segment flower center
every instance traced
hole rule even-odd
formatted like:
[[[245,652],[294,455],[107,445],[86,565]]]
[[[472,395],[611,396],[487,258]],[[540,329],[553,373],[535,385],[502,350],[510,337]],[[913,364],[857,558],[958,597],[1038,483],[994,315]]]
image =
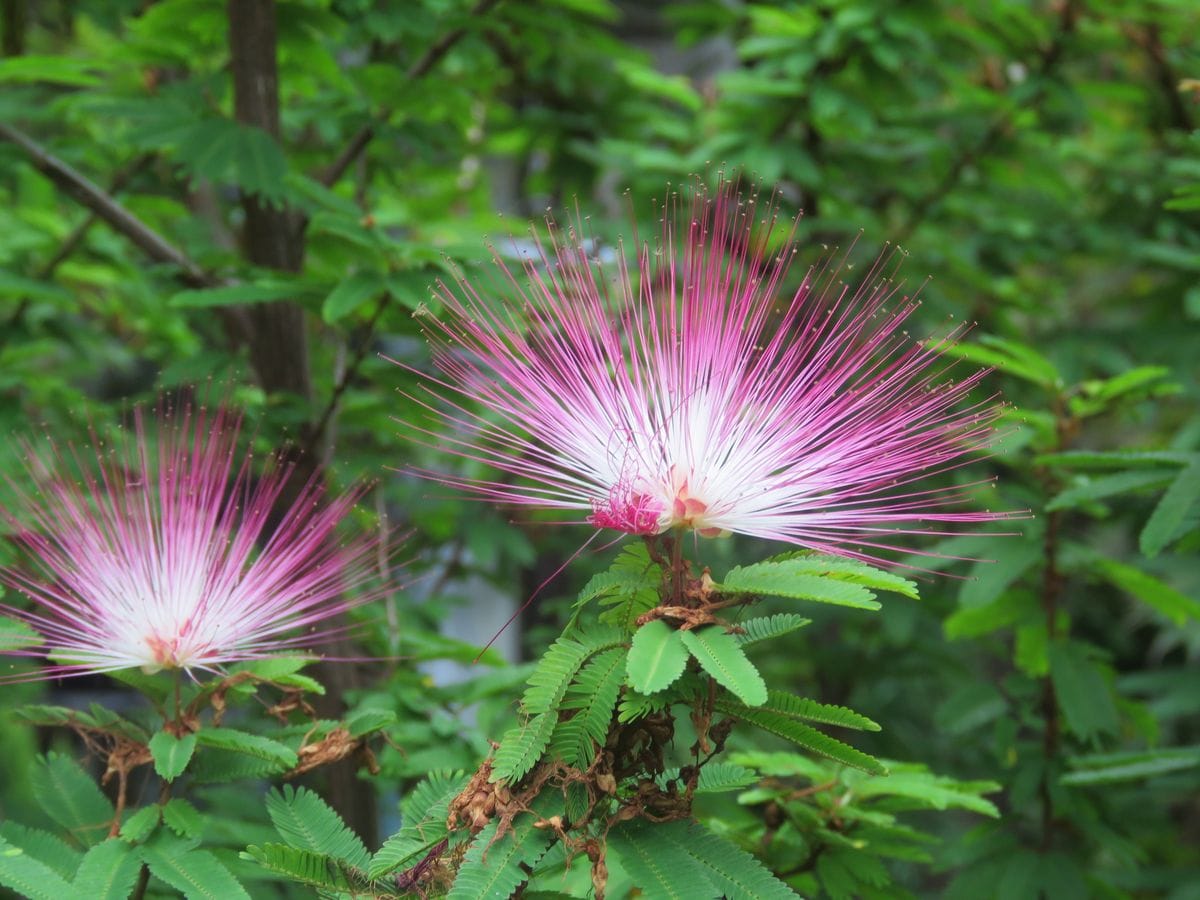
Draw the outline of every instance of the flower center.
[[[593,514],[587,518],[589,522],[601,528],[610,528],[638,535],[656,534],[663,530],[660,521],[662,517],[662,503],[649,494],[636,491],[624,484],[620,484],[612,489],[606,501],[592,500]]]

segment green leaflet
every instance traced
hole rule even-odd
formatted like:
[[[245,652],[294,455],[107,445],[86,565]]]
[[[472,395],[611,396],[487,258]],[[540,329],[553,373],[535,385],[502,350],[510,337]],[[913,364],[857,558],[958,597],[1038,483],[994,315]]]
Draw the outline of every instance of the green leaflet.
[[[747,707],[733,701],[718,699],[715,707],[720,711],[790,741],[811,751],[873,774],[887,774],[887,768],[876,759],[813,728],[786,714],[772,709]]]
[[[345,864],[318,853],[282,844],[269,843],[259,846],[251,846],[241,854],[243,858],[253,860],[265,868],[286,878],[326,890],[372,896],[370,881],[359,873],[348,869]]]
[[[565,710],[576,710],[574,715],[556,724],[550,743],[551,751],[568,764],[586,768],[594,759],[596,744],[603,745],[619,695],[625,672],[626,649],[618,647],[599,653],[580,672],[578,677],[568,690],[561,708]]]
[[[693,900],[722,897],[732,900],[794,900],[796,894],[772,874],[753,856],[694,822],[676,821],[658,824],[639,822],[623,823],[610,832],[608,845],[644,896]]]
[[[378,878],[395,870],[413,865],[436,844],[447,835],[447,816],[450,803],[464,788],[468,780],[465,774],[459,772],[452,775],[440,775],[435,773],[416,786],[403,805],[403,825],[400,831],[388,838],[370,861],[369,872],[371,878]]]
[[[155,771],[164,781],[171,782],[184,771],[196,747],[197,739],[195,734],[187,734],[181,737],[162,729],[150,739],[148,747],[154,760]]]
[[[110,824],[115,814],[113,806],[94,781],[69,757],[51,753],[34,765],[31,777],[33,791],[41,807],[51,819],[89,847],[107,839]]]
[[[523,724],[506,732],[493,758],[493,766],[490,780],[494,782],[502,780],[517,781],[532,769],[549,742],[557,721],[557,712],[544,712],[533,717]]]
[[[1181,626],[1189,619],[1200,619],[1200,603],[1151,575],[1136,568],[1107,558],[1097,558],[1094,563],[1100,574],[1109,582],[1118,588],[1134,596]]]
[[[748,594],[794,598],[871,610],[879,610],[880,604],[874,600],[874,593],[863,585],[812,573],[812,568],[805,559],[769,561],[750,566],[733,568],[717,588],[722,593]]]
[[[763,710],[771,712],[775,712],[788,717],[854,729],[877,732],[882,728],[871,719],[845,707],[820,703],[813,700],[792,695],[782,691],[771,689]]]
[[[751,618],[737,623],[742,632],[734,635],[740,646],[745,647],[782,636],[810,624],[812,620],[793,613],[781,613],[769,616]]]
[[[362,841],[318,795],[302,787],[298,789],[286,784],[282,789],[269,792],[267,796],[267,810],[274,826],[289,846],[332,857],[354,868],[366,869],[370,856]]]
[[[223,728],[206,728],[196,733],[196,739],[201,746],[224,750],[253,757],[270,763],[281,770],[294,767],[298,761],[296,752],[283,744],[263,736],[222,727]]]
[[[160,832],[153,841],[141,847],[144,859],[153,874],[181,892],[190,900],[251,900],[250,896],[228,869],[209,851],[196,849],[193,840],[164,839],[165,832]]]
[[[1061,784],[1076,785],[1102,784],[1140,780],[1200,766],[1200,746],[1191,746],[1095,755],[1071,758],[1070,763],[1074,770],[1060,778]]]
[[[1084,645],[1073,642],[1054,642],[1049,647],[1050,670],[1054,691],[1068,728],[1084,741],[1102,733],[1115,733],[1120,725],[1109,687],[1100,669],[1090,658]]]
[[[711,625],[680,633],[683,644],[708,674],[749,706],[759,706],[766,702],[768,695],[766,685],[756,667],[750,662],[734,637],[726,633],[721,626]]]
[[[71,895],[71,887],[64,878],[44,863],[26,853],[21,849],[0,838],[0,884],[15,890],[31,900],[60,900]]]
[[[554,642],[538,663],[528,680],[528,686],[522,698],[522,708],[531,716],[556,710],[571,681],[582,665],[595,654],[622,644],[622,636],[615,628],[601,627],[562,636]]]
[[[66,879],[73,878],[83,854],[60,838],[48,832],[26,826],[7,820],[0,823],[0,841],[4,841],[21,850],[30,857],[48,866]]]
[[[161,808],[163,822],[178,836],[188,838],[197,838],[201,836],[208,821],[190,802],[181,798],[174,798]]]
[[[671,628],[660,618],[644,624],[635,632],[626,661],[626,670],[629,684],[642,694],[652,694],[665,689],[677,680],[685,668],[688,657],[688,651],[682,640],[682,632]]]
[[[72,886],[73,896],[95,900],[125,900],[130,894],[138,878],[142,863],[140,853],[125,841],[115,838],[111,838],[91,848],[82,860]]]
[[[1141,532],[1139,542],[1142,553],[1149,557],[1155,556],[1173,541],[1190,513],[1200,499],[1200,456],[1196,456],[1179,474],[1166,490]]]
[[[554,832],[550,829],[535,829],[534,822],[562,811],[561,799],[551,791],[539,796],[532,804],[532,812],[520,814],[514,819],[511,829],[497,838],[499,820],[493,820],[476,835],[464,858],[446,900],[486,900],[509,897],[529,877],[525,867],[532,868],[547,850],[554,839]]]

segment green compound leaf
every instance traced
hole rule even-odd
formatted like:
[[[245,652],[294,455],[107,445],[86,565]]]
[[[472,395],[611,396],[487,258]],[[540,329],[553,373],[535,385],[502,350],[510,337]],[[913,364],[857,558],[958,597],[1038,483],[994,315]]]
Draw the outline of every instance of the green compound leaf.
[[[398,869],[414,866],[440,841],[448,835],[447,818],[450,803],[465,787],[469,777],[459,772],[452,775],[435,773],[417,785],[403,805],[403,826],[399,832],[387,839],[371,860],[369,872],[371,878],[376,879]]]
[[[586,661],[596,654],[608,649],[623,645],[622,636],[615,628],[604,626],[584,631],[578,631],[569,636],[565,635],[554,642],[538,662],[528,681],[528,686],[522,698],[522,706],[525,712],[531,715],[556,711],[573,678]]]
[[[271,764],[280,770],[294,767],[298,762],[298,757],[295,751],[283,744],[263,736],[221,727],[223,728],[206,728],[196,733],[197,742],[202,746],[247,755]]]
[[[570,718],[557,722],[550,743],[551,752],[569,765],[585,768],[591,764],[598,745],[603,745],[617,703],[625,673],[625,648],[617,647],[598,654],[581,670],[577,679],[567,690],[561,709],[577,711]]]
[[[699,794],[729,792],[742,789],[758,781],[759,777],[756,772],[743,766],[725,763],[710,763],[701,767],[694,793]],[[681,781],[681,770],[677,768],[668,768],[655,779],[661,788],[665,788],[670,781]]]
[[[717,710],[796,744],[813,752],[849,766],[877,775],[887,774],[887,769],[880,761],[797,720],[777,711],[760,708],[747,707],[733,701],[718,699],[715,705]]]
[[[153,758],[156,773],[165,781],[171,782],[185,770],[196,747],[197,739],[195,734],[189,734],[179,737],[169,731],[163,730],[158,732],[150,739],[148,747]]]
[[[752,618],[738,623],[742,633],[733,635],[741,647],[745,647],[782,636],[810,624],[812,620],[793,613],[782,613],[769,616]]]
[[[1046,511],[1054,511],[1072,508],[1129,492],[1163,487],[1170,483],[1174,477],[1172,470],[1161,469],[1127,471],[1093,478],[1081,475],[1079,481],[1056,496],[1046,506]]]
[[[684,645],[707,673],[749,706],[760,706],[767,701],[768,694],[766,685],[756,667],[750,662],[734,637],[726,633],[721,626],[711,625],[680,633]]]
[[[661,566],[651,561],[646,547],[640,543],[624,547],[609,569],[593,577],[580,593],[575,606],[576,611],[594,599],[599,599],[601,606],[606,607],[599,617],[601,622],[619,627],[624,634],[635,632],[637,618],[657,604],[662,574]]]
[[[836,581],[861,585],[872,589],[896,593],[914,600],[920,599],[916,583],[899,575],[854,559],[828,554],[814,553],[810,551],[798,551],[778,556],[772,561],[787,562],[790,571],[800,574],[809,574]]]
[[[488,900],[511,897],[519,886],[528,879],[528,872],[541,858],[554,840],[553,829],[535,829],[535,823],[562,810],[561,799],[545,792],[532,803],[532,812],[521,814],[514,819],[510,830],[498,838],[499,820],[493,820],[475,837],[464,858],[446,900]]]
[[[1084,645],[1072,642],[1055,642],[1049,646],[1050,672],[1054,690],[1068,728],[1081,739],[1088,740],[1101,733],[1116,733],[1120,725],[1111,690],[1099,666],[1091,660]]]
[[[328,891],[366,897],[375,896],[368,879],[360,873],[349,868],[346,864],[315,852],[281,844],[269,843],[251,846],[242,854],[242,858],[252,860],[272,872],[288,879]]]
[[[787,717],[860,730],[877,732],[882,729],[876,722],[848,708],[834,705],[822,704],[810,699],[798,697],[779,690],[771,690],[763,710],[778,713]]]
[[[634,634],[626,663],[626,671],[629,683],[634,689],[643,694],[652,694],[665,689],[675,682],[684,671],[689,655],[682,638],[682,632],[671,628],[662,619],[656,619],[640,627]]]
[[[162,839],[166,832],[161,832],[156,839],[142,847],[143,858],[153,874],[182,893],[189,900],[251,900],[250,895],[218,858],[210,852],[196,849],[194,840]]]
[[[1154,557],[1173,541],[1190,513],[1200,499],[1200,456],[1183,469],[1167,489],[1143,528],[1140,537],[1140,550],[1148,557]]]
[[[6,841],[32,858],[48,866],[64,878],[73,879],[83,855],[80,851],[69,845],[59,837],[43,830],[31,828],[9,820],[0,822],[0,840]]]
[[[65,829],[87,846],[97,844],[106,839],[115,813],[113,806],[94,781],[69,757],[51,753],[34,765],[31,777],[33,792],[41,807],[52,820]]]
[[[557,712],[547,712],[536,715],[523,724],[505,733],[493,758],[493,766],[490,778],[492,782],[503,780],[516,782],[534,767],[549,742],[557,721]]]
[[[716,586],[721,593],[746,594],[801,599],[868,610],[878,610],[881,605],[873,599],[875,593],[863,585],[814,574],[805,559],[770,561],[732,569],[726,576],[723,583]]]
[[[273,790],[267,794],[267,810],[274,826],[289,846],[331,857],[358,869],[366,869],[370,856],[363,842],[319,796],[303,787],[298,789],[286,784],[281,790]]]
[[[1200,767],[1200,746],[1191,746],[1140,751],[1100,754],[1069,759],[1070,764],[1074,770],[1059,779],[1062,784],[1075,786],[1134,781],[1194,768]]]
[[[623,864],[629,859],[634,860],[634,867],[661,882],[660,876],[664,873],[676,882],[668,896],[679,896],[679,874],[692,889],[704,880],[709,887],[681,896],[700,897],[723,897],[729,900],[796,900],[795,892],[771,873],[752,855],[695,822],[674,821],[661,824],[640,822],[624,824],[610,834],[610,847],[615,836],[618,854]],[[660,896],[635,875],[645,896]],[[646,857],[651,854],[657,859],[648,867]]]
[[[0,837],[0,885],[13,889],[31,900],[61,900],[72,895],[71,885],[60,875],[44,863]]]
[[[1200,603],[1151,575],[1131,566],[1104,558],[1094,560],[1098,571],[1109,582],[1121,590],[1127,592],[1169,618],[1177,625],[1181,626],[1189,619],[1200,619]]]
[[[123,840],[112,838],[92,847],[84,857],[77,872],[72,886],[73,896],[95,900],[124,900],[129,897],[137,880],[142,863],[139,851]]]

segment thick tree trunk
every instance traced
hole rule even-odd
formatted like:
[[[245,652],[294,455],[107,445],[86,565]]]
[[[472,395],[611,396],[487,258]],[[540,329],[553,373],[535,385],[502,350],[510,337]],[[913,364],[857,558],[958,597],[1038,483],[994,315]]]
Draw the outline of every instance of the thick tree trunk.
[[[277,67],[277,12],[274,0],[228,0],[229,39],[236,119],[244,125],[261,128],[278,139],[280,135],[279,97]],[[296,303],[286,301],[251,306],[247,309],[251,325],[250,360],[262,387],[270,393],[285,392],[312,399],[312,386],[304,312]],[[247,259],[256,265],[291,272],[301,270],[304,254],[304,230],[297,228],[297,217],[285,207],[273,205],[256,196],[242,196],[245,224],[243,240]],[[378,843],[375,799],[370,784],[357,778],[355,762],[349,761],[323,769],[328,779],[327,800],[370,847]],[[337,717],[342,713],[344,690],[353,686],[353,668],[347,665],[326,666],[320,676],[329,691],[317,706],[321,716]],[[292,486],[296,490],[317,473],[320,462],[316,453],[295,456]],[[334,655],[350,655],[348,647],[333,646]],[[285,491],[280,503],[289,505],[295,491]],[[304,443],[306,435],[299,435],[298,447]]]

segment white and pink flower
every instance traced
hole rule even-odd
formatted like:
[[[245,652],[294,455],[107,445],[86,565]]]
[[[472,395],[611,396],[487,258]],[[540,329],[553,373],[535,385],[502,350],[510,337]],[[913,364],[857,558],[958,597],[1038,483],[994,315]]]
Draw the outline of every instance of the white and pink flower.
[[[866,558],[893,546],[896,533],[939,533],[943,524],[981,523],[1006,516],[970,506],[977,485],[929,486],[928,477],[962,466],[991,441],[999,408],[993,399],[969,402],[982,372],[954,380],[936,342],[914,342],[903,328],[919,303],[901,294],[884,255],[854,288],[843,283],[841,268],[810,269],[797,287],[784,288],[796,248],[793,231],[782,235],[773,204],[763,210],[727,185],[668,197],[656,243],[638,243],[633,267],[619,245],[614,265],[599,262],[580,222],[562,231],[550,220],[549,237],[515,264],[494,255],[500,277],[484,288],[460,276],[453,285],[438,284],[444,315],[423,317],[439,377],[424,376],[418,401],[432,413],[435,424],[416,427],[430,444],[505,473],[514,479],[459,476],[419,469],[418,474],[506,504],[574,511],[589,524],[645,536],[680,528],[708,536],[733,532]]]
[[[96,441],[95,460],[76,449],[29,450],[28,469],[37,491],[13,484],[18,501],[6,517],[31,566],[0,569],[0,580],[29,597],[32,608],[0,607],[39,631],[43,644],[14,653],[48,658],[52,664],[27,677],[50,677],[110,671],[127,668],[204,670],[322,642],[338,630],[327,621],[370,594],[346,599],[369,578],[376,541],[366,535],[344,542],[336,528],[354,505],[358,491],[328,499],[316,478],[302,487],[281,518],[277,506],[291,474],[288,466],[272,459],[261,473],[252,471],[252,458],[237,451],[240,418],[222,410],[212,413],[202,408],[160,412],[155,427],[148,428],[140,411],[135,411],[133,427],[107,447]]]

